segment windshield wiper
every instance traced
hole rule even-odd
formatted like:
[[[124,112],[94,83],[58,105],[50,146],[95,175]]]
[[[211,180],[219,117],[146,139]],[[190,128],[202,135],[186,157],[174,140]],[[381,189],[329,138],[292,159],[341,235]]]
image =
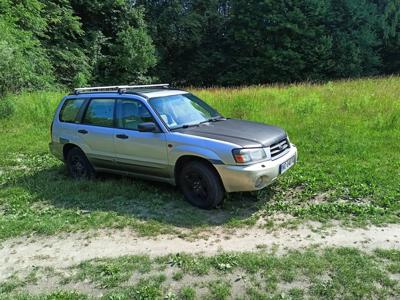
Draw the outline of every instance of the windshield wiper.
[[[199,126],[199,123],[195,123],[197,124],[185,124],[177,127],[171,128],[171,130],[182,129],[182,128],[185,129],[191,127],[195,127]]]
[[[181,129],[185,129],[191,127],[197,127],[202,124],[206,123],[213,122],[223,121],[227,119],[221,116],[215,116],[217,117],[210,118],[206,120],[202,121],[198,123],[192,124],[186,124],[176,127],[172,128],[171,130]]]
[[[206,120],[199,123],[197,124],[201,124],[210,122],[214,122],[223,121],[227,119],[222,116],[215,116],[217,117],[210,118]]]

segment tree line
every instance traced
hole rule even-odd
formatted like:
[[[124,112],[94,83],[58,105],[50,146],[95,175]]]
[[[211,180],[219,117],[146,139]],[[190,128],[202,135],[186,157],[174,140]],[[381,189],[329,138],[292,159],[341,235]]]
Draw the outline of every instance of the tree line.
[[[92,84],[145,83],[159,80],[180,85],[208,86],[213,85],[238,85],[283,82],[314,81],[400,73],[400,0],[217,0],[4,0],[0,0],[0,93],[15,92],[24,89],[40,89],[56,85],[72,87]]]

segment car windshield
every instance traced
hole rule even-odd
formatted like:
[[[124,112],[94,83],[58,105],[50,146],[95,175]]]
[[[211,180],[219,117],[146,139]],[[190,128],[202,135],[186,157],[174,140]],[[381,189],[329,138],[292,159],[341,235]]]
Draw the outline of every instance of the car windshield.
[[[207,104],[192,94],[187,93],[187,94],[172,95],[168,96],[152,98],[149,101],[150,104],[169,128],[172,129],[182,128],[191,126],[195,126],[205,122],[216,120],[223,117],[216,111]]]

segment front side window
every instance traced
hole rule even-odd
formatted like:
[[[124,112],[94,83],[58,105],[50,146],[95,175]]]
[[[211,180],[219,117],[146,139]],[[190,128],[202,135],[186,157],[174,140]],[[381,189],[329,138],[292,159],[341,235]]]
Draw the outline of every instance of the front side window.
[[[152,116],[146,107],[143,103],[139,101],[129,100],[118,100],[117,105],[117,118],[116,122],[118,128],[134,130],[138,130],[138,124],[146,122],[155,122]]]
[[[76,119],[79,112],[84,101],[84,99],[69,99],[67,100],[66,100],[60,112],[60,121],[65,122],[74,123],[78,121]]]
[[[195,125],[221,116],[217,112],[207,104],[192,94],[182,94],[178,95],[175,95],[153,98],[148,101],[153,108],[160,116],[170,129],[179,128],[185,126]]]
[[[89,104],[86,111],[83,121],[84,124],[99,126],[106,127],[113,127],[114,106],[115,100],[113,99],[92,99]]]

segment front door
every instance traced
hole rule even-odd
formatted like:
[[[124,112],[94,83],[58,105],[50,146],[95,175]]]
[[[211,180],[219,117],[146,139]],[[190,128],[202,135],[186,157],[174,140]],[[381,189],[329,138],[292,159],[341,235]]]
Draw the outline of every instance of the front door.
[[[115,143],[117,168],[129,172],[161,177],[169,177],[168,165],[167,148],[165,133],[161,132],[138,132],[138,124],[145,122],[156,122],[145,105],[141,101],[132,99],[118,99],[116,107],[116,127],[114,139]]]

